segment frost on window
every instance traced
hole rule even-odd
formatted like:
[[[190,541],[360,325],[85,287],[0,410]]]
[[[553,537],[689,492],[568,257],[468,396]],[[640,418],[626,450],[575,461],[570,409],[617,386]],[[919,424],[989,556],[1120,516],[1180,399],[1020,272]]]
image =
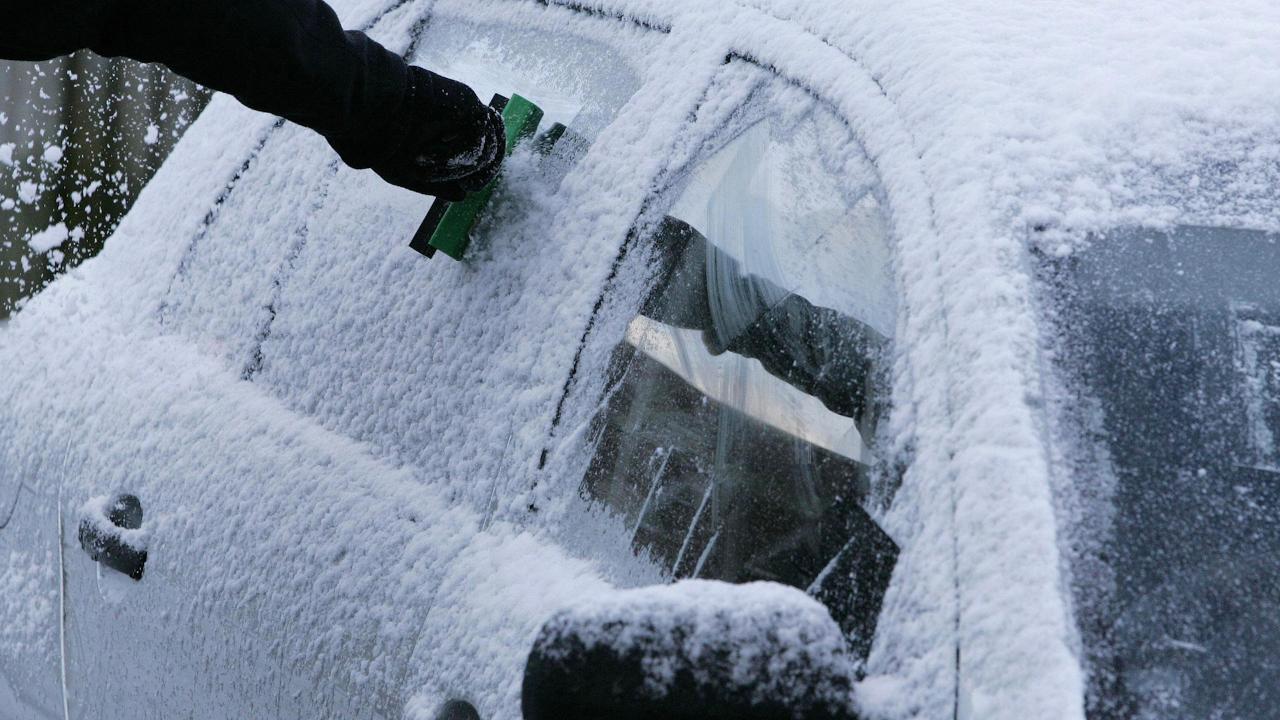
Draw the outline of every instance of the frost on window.
[[[1232,309],[1237,345],[1237,365],[1240,373],[1247,423],[1247,443],[1257,466],[1273,470],[1280,470],[1280,455],[1277,451],[1277,444],[1280,440],[1280,316],[1266,312],[1251,304],[1234,302]]]
[[[613,46],[565,33],[550,34],[530,28],[515,29],[501,25],[471,24],[467,22],[430,23],[416,42],[415,62],[467,83],[486,102],[495,94],[509,96],[514,93],[529,99],[544,110],[544,123],[562,122],[586,140],[594,140],[601,129],[608,125],[639,86],[639,79],[624,56]],[[642,38],[639,47],[647,47],[648,38]]]
[[[1094,237],[1088,250],[1063,261],[1049,294],[1056,308],[1050,318],[1062,350],[1054,354],[1077,401],[1068,404],[1093,430],[1062,446],[1080,454],[1064,475],[1080,502],[1067,536],[1087,531],[1093,547],[1072,558],[1082,634],[1091,674],[1088,698],[1091,718],[1269,718],[1280,699],[1280,473],[1277,464],[1280,400],[1280,239],[1269,233],[1243,229],[1188,226],[1169,229],[1124,228]],[[1101,533],[1089,523],[1105,517]]]
[[[889,271],[889,229],[870,162],[859,152],[854,159],[842,155],[857,147],[843,125],[819,107],[799,108],[785,120],[769,117],[756,121],[692,171],[664,218],[642,232],[656,249],[654,280],[642,307],[614,352],[610,398],[597,420],[596,451],[583,483],[584,494],[623,516],[634,548],[658,562],[672,576],[745,581],[772,580],[802,588],[824,601],[856,647],[866,651],[897,550],[862,508],[869,490],[875,428],[884,411],[883,366],[893,330],[894,298]]]

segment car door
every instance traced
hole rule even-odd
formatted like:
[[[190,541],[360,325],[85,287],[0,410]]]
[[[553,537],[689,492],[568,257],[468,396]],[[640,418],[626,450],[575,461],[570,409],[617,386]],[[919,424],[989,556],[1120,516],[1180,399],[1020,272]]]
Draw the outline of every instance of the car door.
[[[583,253],[547,231],[547,218],[599,217],[592,209],[552,203],[562,178],[609,142],[606,131],[646,80],[644,59],[663,35],[661,29],[566,8],[518,5],[500,15],[461,2],[399,5],[373,21],[373,34],[421,61],[489,91],[522,92],[582,138],[548,161],[529,152],[514,155],[492,215],[524,221],[481,225],[470,263],[429,262],[406,247],[430,201],[340,166],[318,138],[290,125],[269,127],[164,277],[153,281],[155,337],[108,341],[115,376],[76,397],[97,408],[80,441],[96,456],[79,465],[64,511],[72,531],[123,492],[141,500],[149,554],[140,580],[128,579],[77,551],[69,567],[68,669],[73,717],[370,717],[429,716],[441,700],[464,697],[490,716],[512,717],[529,635],[558,603],[604,584],[583,562],[494,520],[497,491],[537,457],[561,381],[540,381],[537,373],[564,374],[575,347],[556,336],[575,324],[556,320],[563,313],[587,316],[612,256],[579,263]],[[127,419],[129,429],[98,425],[106,412]],[[615,183],[609,190],[639,204],[642,194]]]
[[[17,459],[21,452],[0,437],[0,586],[7,590],[0,594],[0,615],[7,619],[0,629],[0,717],[61,717],[62,707],[61,662],[62,599],[59,566],[63,549],[59,543],[58,492],[65,464],[65,457],[50,457],[40,470],[47,482],[36,482],[36,477],[22,473]],[[0,323],[0,333],[6,332],[5,324]]]

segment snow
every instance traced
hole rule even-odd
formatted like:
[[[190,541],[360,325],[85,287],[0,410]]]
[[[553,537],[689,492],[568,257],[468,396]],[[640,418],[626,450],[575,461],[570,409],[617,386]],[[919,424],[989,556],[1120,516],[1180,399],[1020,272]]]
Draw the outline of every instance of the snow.
[[[15,147],[14,143],[13,142],[0,144],[0,165],[11,166],[13,163],[13,154]]]
[[[959,675],[961,704],[975,717],[1080,717],[1081,673],[1058,541],[1039,395],[1036,316],[1027,269],[1028,226],[1045,225],[1041,247],[1078,244],[1085,231],[1128,222],[1212,222],[1269,227],[1275,225],[1274,160],[1279,73],[1264,49],[1280,32],[1275,5],[1261,2],[1171,6],[1159,2],[1029,4],[986,2],[871,2],[838,4],[761,1],[754,5],[802,25],[852,56],[894,106],[882,115],[871,101],[855,111],[879,124],[865,139],[891,185],[917,172],[933,195],[930,207],[897,215],[901,224],[930,223],[919,236],[899,226],[901,275],[908,298],[898,347],[907,347],[910,378],[900,378],[898,408],[910,408],[917,456],[889,519],[903,552],[872,661],[873,671],[898,673],[911,682],[911,696],[942,704],[946,675]],[[1187,190],[1184,177],[1203,165],[1213,166],[1216,189]],[[810,67],[799,80],[815,89],[850,84]],[[754,54],[768,64],[780,57],[761,30]],[[962,651],[945,652],[936,640],[957,627]],[[898,123],[904,154],[882,145]],[[948,593],[958,600],[956,615],[945,612]],[[916,706],[921,717],[942,715]]]
[[[295,258],[332,277],[326,311],[310,317],[305,304],[281,305],[280,320],[319,322],[322,353],[396,348],[394,342],[369,342],[400,318],[388,318],[351,344],[334,333],[383,304],[423,296],[423,277],[439,277],[448,266],[429,264],[403,247],[427,206],[423,199],[384,186],[370,174],[335,169],[323,144],[296,129],[281,129],[243,180],[251,190],[229,196],[215,225],[187,262],[199,285],[169,287],[212,203],[274,122],[218,99],[150,186],[102,255],[63,278],[5,327],[0,353],[21,377],[1,385],[4,451],[12,452],[11,472],[44,486],[50,481],[36,470],[64,431],[90,443],[76,446],[67,490],[70,507],[117,488],[142,497],[151,533],[147,577],[114,616],[189,649],[156,655],[104,623],[74,620],[69,635],[106,667],[118,662],[137,695],[93,693],[91,665],[71,654],[85,715],[141,717],[176,704],[211,708],[228,717],[263,717],[262,698],[278,698],[278,686],[307,688],[264,715],[313,717],[350,709],[350,717],[368,716],[371,687],[421,707],[459,692],[473,700],[487,717],[513,717],[525,654],[537,626],[557,607],[607,587],[589,562],[569,557],[554,542],[459,499],[487,500],[527,463],[527,454],[502,457],[492,450],[491,415],[474,418],[474,440],[450,447],[440,441],[446,416],[433,413],[397,426],[334,392],[332,407],[374,424],[340,422],[342,415],[297,412],[298,395],[282,384],[246,383],[216,348],[244,328],[256,335],[263,291],[273,292],[301,222],[316,228],[308,255]],[[404,292],[379,300],[379,288],[348,284],[351,272],[388,263],[411,276],[392,279]],[[331,390],[376,391],[384,400],[408,390],[429,401],[431,388],[463,387],[442,377],[385,387],[340,381]],[[97,607],[97,588],[78,582],[88,562],[74,552],[71,605]],[[404,46],[417,14],[403,13],[387,19],[383,36]],[[498,373],[479,348],[468,362],[437,363],[436,368]],[[514,377],[475,405],[508,414],[493,398],[519,390],[527,378]],[[422,459],[406,464],[378,448],[408,440]],[[433,316],[404,305],[405,339]],[[307,195],[332,183],[331,196],[347,200],[317,210]],[[390,360],[422,362],[421,346],[407,344]],[[344,372],[357,366],[328,362],[313,369]],[[67,384],[44,379],[55,370],[76,376]],[[297,671],[281,671],[275,657],[295,658]],[[207,673],[209,659],[236,672]],[[25,390],[48,385],[40,401]],[[246,238],[223,236],[236,228],[252,234]],[[424,406],[405,404],[405,418]],[[61,408],[51,415],[29,404]],[[224,320],[202,333],[211,317]],[[144,610],[165,607],[163,618]]]
[[[147,577],[133,601],[116,612],[134,622],[146,622],[162,635],[178,633],[203,648],[198,656],[135,658],[136,646],[87,622],[71,629],[108,664],[118,658],[131,685],[142,689],[127,708],[164,707],[164,697],[229,704],[216,683],[247,683],[250,677],[181,680],[207,657],[223,652],[246,655],[242,668],[252,668],[254,660],[240,632],[224,633],[220,621],[190,627],[186,613],[230,620],[240,602],[270,609],[271,624],[304,622],[312,630],[274,637],[291,657],[365,659],[330,669],[339,688],[392,680],[413,668],[411,688],[450,687],[462,672],[468,686],[483,688],[491,708],[498,699],[510,704],[518,691],[521,651],[540,619],[564,602],[600,586],[585,563],[569,561],[557,550],[502,524],[481,532],[478,518],[414,477],[415,473],[379,464],[358,446],[288,412],[175,339],[142,338],[116,325],[92,336],[96,350],[83,360],[99,368],[75,367],[81,379],[68,387],[98,410],[77,429],[96,438],[69,460],[69,478],[98,469],[105,486],[126,488],[144,500],[150,549]],[[454,638],[447,659],[410,661],[416,638]],[[31,473],[43,452],[11,447],[13,473]],[[142,433],[155,454],[143,469],[129,463]],[[96,603],[96,586],[73,582],[73,604]],[[204,568],[174,597],[170,578],[185,568]],[[83,296],[63,311],[70,319],[93,298]],[[91,379],[104,372],[120,385],[107,388]],[[240,598],[235,605],[209,607],[210,598]],[[169,619],[150,617],[146,607],[165,606]],[[145,680],[158,674],[172,681],[156,688]],[[372,654],[365,645],[374,638],[385,651]],[[329,699],[317,688],[316,704]]]
[[[6,621],[0,627],[0,648],[13,657],[30,650],[26,644],[48,647],[53,641],[50,631],[55,611],[54,598],[41,590],[51,583],[55,558],[39,553],[11,550],[0,561],[0,587],[7,589],[1,606],[4,610]]]
[[[500,63],[502,48],[474,42],[496,21],[515,23],[506,42],[531,49],[515,80],[585,118],[596,142],[560,187],[542,187],[531,157],[513,157],[491,232],[466,264],[424,260],[404,248],[427,203],[341,166],[320,140],[218,98],[183,140],[99,257],[54,283],[1,330],[0,479],[26,478],[48,497],[53,480],[40,470],[73,437],[66,507],[123,486],[139,494],[153,523],[148,577],[114,613],[167,639],[164,654],[84,619],[71,635],[136,679],[137,698],[81,690],[109,716],[143,716],[148,703],[217,707],[224,716],[314,716],[376,697],[391,716],[410,705],[425,718],[438,701],[463,695],[487,717],[516,718],[521,663],[539,623],[569,602],[610,602],[609,585],[654,581],[618,540],[568,542],[597,530],[575,499],[585,433],[612,348],[634,314],[636,253],[615,268],[618,247],[651,192],[679,178],[733,106],[699,106],[726,56],[744,54],[826,100],[848,123],[877,166],[892,211],[898,307],[891,440],[911,463],[883,522],[902,550],[858,700],[871,718],[1082,718],[1084,681],[1063,528],[1046,431],[1029,248],[1070,254],[1089,232],[1121,224],[1215,223],[1276,229],[1280,112],[1280,9],[1268,0],[1208,4],[1074,0],[1049,5],[979,0],[858,0],[854,2],[593,0],[602,18],[534,3],[412,1],[380,19],[374,34],[400,50],[430,9],[422,61],[445,71],[449,53]],[[0,533],[0,610],[22,621],[0,635],[12,663],[43,663],[49,608],[29,590],[52,577],[46,552],[14,557],[14,542]],[[348,25],[372,22],[390,3],[366,0],[336,3]],[[560,428],[550,437],[553,415],[584,333],[587,337]],[[71,582],[72,606],[95,607],[84,586]],[[610,277],[619,279],[594,321],[591,311]],[[584,26],[596,42],[559,39]],[[611,19],[621,13],[669,33]],[[33,202],[36,186],[26,182],[18,197]]]
[[[57,145],[50,145],[45,148],[42,154],[43,161],[52,165],[57,165],[61,160],[63,156],[63,149]]]
[[[26,242],[34,253],[45,253],[59,247],[70,238],[71,234],[65,223],[58,223],[31,236]]]
[[[32,204],[40,194],[40,186],[35,182],[24,180],[19,183],[18,192],[18,199],[25,204]]]

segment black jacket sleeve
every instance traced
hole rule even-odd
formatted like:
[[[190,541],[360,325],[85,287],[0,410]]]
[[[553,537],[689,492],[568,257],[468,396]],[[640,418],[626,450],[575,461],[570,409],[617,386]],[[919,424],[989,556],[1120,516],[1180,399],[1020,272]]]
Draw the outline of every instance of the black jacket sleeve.
[[[248,106],[320,131],[348,164],[360,168],[373,166],[403,144],[411,118],[403,111],[409,82],[408,66],[402,59],[362,33],[344,31],[334,11],[321,0],[38,0],[0,0],[0,56],[21,60],[41,60],[83,49],[166,65],[175,72],[217,91],[229,93]]]

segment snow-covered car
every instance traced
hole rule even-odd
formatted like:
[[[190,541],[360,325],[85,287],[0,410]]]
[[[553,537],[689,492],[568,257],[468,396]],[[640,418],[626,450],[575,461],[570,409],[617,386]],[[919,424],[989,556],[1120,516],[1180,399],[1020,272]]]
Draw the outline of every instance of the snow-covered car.
[[[851,659],[852,705],[865,718],[1267,718],[1280,699],[1280,192],[1280,9],[1267,0],[1212,4],[947,2],[342,0],[339,14],[416,62],[472,84],[481,95],[520,93],[573,132],[549,153],[515,152],[464,262],[424,258],[407,247],[430,201],[343,166],[319,137],[218,97],[194,124],[99,256],[58,280],[0,329],[0,716],[27,718],[430,718],[456,700],[487,718],[519,718],[525,665],[540,627],[564,608],[613,608],[618,592],[687,578],[789,584],[824,604]],[[699,588],[686,601],[769,606],[777,585],[742,585],[740,596]],[[759,632],[778,648],[786,633],[763,625]]]

